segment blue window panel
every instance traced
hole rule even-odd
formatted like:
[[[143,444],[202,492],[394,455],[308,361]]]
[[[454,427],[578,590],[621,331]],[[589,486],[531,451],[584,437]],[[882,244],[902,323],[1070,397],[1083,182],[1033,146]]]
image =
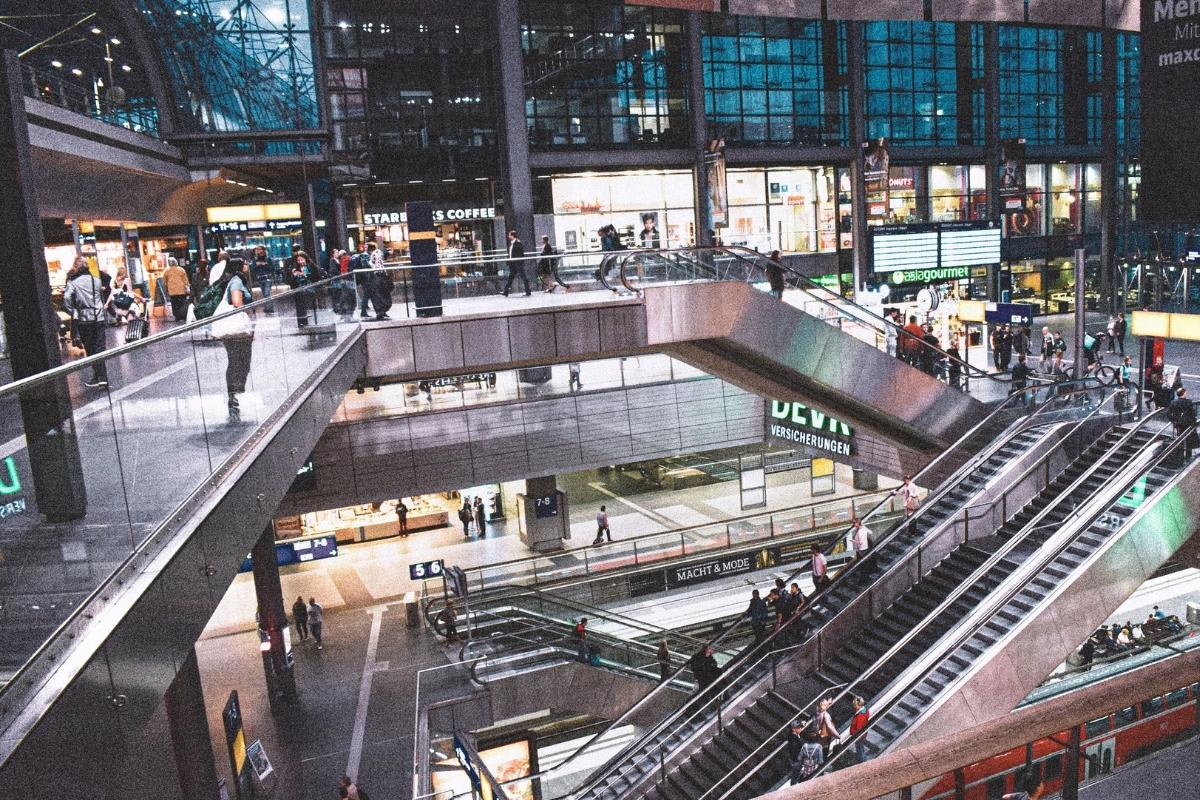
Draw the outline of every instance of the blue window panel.
[[[784,39],[766,39],[766,60],[768,63],[781,64],[790,64],[792,56],[790,40]]]
[[[764,40],[759,36],[750,36],[744,35],[739,38],[740,60],[744,62],[754,61],[755,62],[760,62],[764,61],[765,51]]]
[[[766,91],[742,91],[742,97],[743,109],[746,114],[765,114],[767,110],[766,95]]]

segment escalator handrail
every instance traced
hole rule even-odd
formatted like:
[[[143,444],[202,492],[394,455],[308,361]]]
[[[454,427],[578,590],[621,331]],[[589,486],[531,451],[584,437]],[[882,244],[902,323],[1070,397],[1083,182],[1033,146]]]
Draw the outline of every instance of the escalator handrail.
[[[1015,404],[1021,397],[1020,393],[1014,393],[964,434],[952,445],[936,457],[914,477],[914,482],[927,473],[994,419],[1007,409],[1010,403]],[[981,453],[976,455],[944,482],[937,496],[949,491],[954,481],[964,475],[1002,446],[1004,440],[1017,432],[1008,433],[1014,425],[1010,425]],[[656,696],[657,688],[636,702],[614,720],[603,730],[585,742],[570,756],[552,769],[570,762],[611,729],[622,723]],[[637,749],[673,722],[687,710],[689,704],[685,704],[608,760],[607,764],[613,764]],[[784,630],[801,618],[815,605],[815,601],[840,581],[847,571],[843,571],[826,589],[814,592],[805,608],[759,644],[757,648],[771,648],[770,643]],[[706,645],[715,648],[743,624],[747,617],[743,612],[736,621]],[[743,661],[753,656],[753,649],[742,654],[727,665],[717,682],[730,681],[734,672],[729,668],[739,660]],[[601,769],[594,774],[576,792],[582,793],[596,783],[605,770]],[[861,518],[864,522],[877,514],[882,506],[888,503],[893,492]],[[1054,396],[1046,401],[1029,416],[1021,419],[1026,421],[1041,413],[1059,398]],[[899,525],[874,546],[881,546],[900,532]],[[1096,383],[1091,379],[1086,378],[1058,385]],[[799,569],[792,572],[784,582],[790,582],[804,570]],[[835,539],[835,545],[829,549],[830,553],[844,538],[844,534]],[[933,505],[928,498],[919,513]],[[537,777],[545,775],[547,770],[528,777]],[[847,570],[852,571],[857,564],[852,564]],[[1076,391],[1089,391],[1085,388]]]
[[[859,673],[854,686],[886,665],[896,655],[920,635],[928,625],[940,617],[959,599],[970,590],[998,564],[1005,558],[1032,533],[1046,526],[1036,524],[1055,506],[1053,502],[1010,538],[996,551],[967,577],[916,625],[912,627],[886,651],[882,654],[868,667]],[[1109,457],[1113,455],[1160,411],[1156,411],[1142,419],[1099,457],[1068,487],[1059,494],[1059,498],[1066,497],[1095,472]],[[1057,524],[1061,529],[1066,528],[1072,518],[1078,516],[1083,507],[1110,490],[1109,484],[1102,483],[1096,490],[1078,504],[1068,517]],[[930,653],[941,653],[953,651],[953,647],[943,648],[940,643],[953,633],[953,628],[927,648],[927,653],[920,658],[917,663],[906,669],[906,673],[928,660]],[[747,760],[756,755],[785,730],[786,726],[775,731],[729,774],[741,767]],[[835,705],[853,694],[853,684],[832,698]],[[756,765],[735,786],[722,795],[722,800],[759,769]],[[765,758],[758,760],[759,765],[767,763],[778,752],[777,748]],[[985,505],[994,508],[1007,495],[1007,490],[1002,496]],[[970,618],[977,617],[978,607],[970,612]],[[1092,414],[1096,413],[1107,401],[1097,406]],[[706,800],[711,791],[696,800]],[[1013,483],[1019,486],[1025,475]],[[1020,571],[1026,571],[1027,564],[1021,564]],[[994,606],[988,616],[1002,605]],[[823,765],[815,774],[819,775],[824,769]],[[1139,469],[1139,475],[1146,471]],[[1061,549],[1054,552],[1056,557]],[[885,687],[885,693],[891,687]],[[1010,597],[1006,595],[1005,603]]]
[[[975,609],[965,621],[979,620],[978,624],[955,626],[963,629],[950,645],[930,649],[917,664],[904,673],[915,676],[896,693],[880,715],[872,712],[871,721],[854,739],[846,739],[846,746],[868,732],[874,720],[883,716],[926,676],[928,670],[944,659],[944,654],[957,650],[977,632],[979,628],[1020,593],[1073,543],[1077,537],[1107,511],[1109,507],[1134,488],[1148,473],[1157,468],[1194,434],[1194,428],[1179,434],[1162,446],[1149,463],[1132,471],[1132,476],[1110,495],[1114,500],[1086,517],[1085,524],[1075,527],[1072,534],[1064,537],[1052,551],[1032,562],[1036,569],[1022,565],[1023,577],[998,599],[989,598],[986,612]],[[1065,530],[1072,518],[1081,516],[1082,504],[1066,519],[1056,525]],[[1155,493],[1160,494],[1169,487],[1168,482]],[[1162,410],[1148,414],[1147,419],[1158,415]],[[1122,527],[1130,523],[1132,516],[1123,522]],[[1183,475],[1176,475],[1174,481],[1179,480]],[[923,666],[921,670],[914,672],[917,666]],[[924,711],[914,722],[923,717]]]

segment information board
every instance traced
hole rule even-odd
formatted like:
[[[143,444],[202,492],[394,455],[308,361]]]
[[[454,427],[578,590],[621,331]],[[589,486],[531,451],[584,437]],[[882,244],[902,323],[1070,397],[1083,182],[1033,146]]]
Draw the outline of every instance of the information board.
[[[940,231],[939,258],[941,268],[1000,264],[1001,259],[1001,232],[999,224],[988,222],[983,225],[973,222],[963,223],[942,223]]]
[[[1200,3],[1183,0],[1142,0],[1140,32],[1141,63],[1138,78],[1141,95],[1141,182],[1138,194],[1138,217],[1144,223],[1195,222],[1200,216],[1200,159],[1195,158],[1200,149]]]
[[[969,267],[998,265],[1001,260],[1001,230],[998,222],[988,220],[871,227],[872,270],[877,273],[904,273],[907,277],[921,272],[962,270]]]
[[[557,493],[540,496],[536,496],[531,498],[535,511],[536,518],[552,518],[558,516],[558,502]]]
[[[886,272],[936,266],[938,259],[938,233],[935,225],[904,225],[902,226],[877,226],[872,228],[873,258],[873,269],[877,272]]]
[[[417,581],[429,578],[436,578],[442,576],[444,569],[444,564],[443,560],[440,559],[431,561],[409,564],[410,580]]]

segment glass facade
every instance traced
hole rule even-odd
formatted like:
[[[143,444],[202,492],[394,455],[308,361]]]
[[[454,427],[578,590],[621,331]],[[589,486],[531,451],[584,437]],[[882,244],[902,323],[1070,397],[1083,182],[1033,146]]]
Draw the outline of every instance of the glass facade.
[[[893,165],[889,167],[887,206],[871,204],[868,210],[868,224],[899,224],[987,219],[986,167],[981,164],[964,165],[938,164],[934,165]]]
[[[342,176],[388,180],[495,176],[498,172],[498,72],[493,59],[494,30],[488,5],[480,0],[457,3],[452,8],[369,6],[350,0],[334,0],[331,23],[322,32],[327,48],[326,79],[333,150]]]
[[[556,247],[565,251],[600,249],[599,228],[612,224],[627,247],[653,246],[674,248],[695,245],[694,185],[691,171],[673,170],[614,173],[590,173],[553,176],[549,181],[553,207]],[[656,231],[650,241],[643,241],[642,231]]]
[[[1098,144],[1100,140],[1101,113],[1102,51],[1100,34],[1092,31],[1003,25],[999,27],[1000,99],[999,115],[1002,138],[1024,138],[1031,145],[1069,144],[1073,145]]]
[[[521,5],[521,41],[523,53],[527,119],[531,148],[685,145],[688,138],[685,92],[686,70],[682,11],[599,2],[556,2],[552,0],[528,0]]]
[[[713,15],[706,18],[703,51],[706,104],[710,135],[738,144],[823,145],[848,145],[848,94],[845,23]]]
[[[720,233],[725,244],[746,246],[766,252],[776,249],[794,253],[833,253],[838,249],[838,198],[835,189],[837,170],[831,166],[730,170],[728,174],[729,226]]]
[[[1141,117],[1140,87],[1139,82],[1140,58],[1140,35],[1119,32],[1116,36],[1116,69],[1117,85],[1116,108],[1117,139],[1118,147],[1128,151],[1140,147],[1141,135],[1140,125]]]
[[[191,131],[226,133],[269,130],[301,130],[317,128],[320,123],[316,94],[312,36],[308,0],[138,0],[153,38],[169,56],[163,59],[171,82],[179,117]]]
[[[1011,237],[1052,235],[1056,236],[1098,233],[1100,228],[1100,207],[1101,173],[1100,165],[1095,163],[1079,164],[1061,162],[1050,164],[1027,164],[1026,169],[1026,184],[1025,211],[1006,216],[1006,235]]]
[[[866,22],[863,35],[866,129],[868,138],[886,138],[898,145],[976,145],[984,142],[983,94],[984,60],[982,25],[938,22],[889,22]]]

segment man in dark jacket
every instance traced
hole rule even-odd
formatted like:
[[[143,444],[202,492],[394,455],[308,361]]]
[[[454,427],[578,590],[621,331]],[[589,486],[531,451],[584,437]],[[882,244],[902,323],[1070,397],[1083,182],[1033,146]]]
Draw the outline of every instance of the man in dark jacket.
[[[714,683],[720,675],[720,668],[713,655],[712,646],[706,645],[691,657],[689,664],[698,686],[698,691],[702,692]]]
[[[525,296],[531,296],[530,284],[524,260],[525,254],[524,247],[516,232],[509,230],[508,235],[508,257],[509,277],[502,293],[507,298],[515,280],[519,276],[525,291]]]
[[[1028,405],[1029,399],[1029,395],[1025,390],[1028,385],[1028,381],[1030,374],[1030,369],[1026,362],[1026,357],[1024,353],[1019,353],[1017,363],[1013,367],[1011,373],[1011,387],[1012,393],[1021,392],[1021,405]]]
[[[761,598],[759,590],[755,589],[753,593],[746,613],[750,620],[756,643],[760,642],[766,637],[766,633],[770,620],[770,611],[765,600]]]
[[[1177,436],[1188,433],[1184,443],[1185,459],[1191,460],[1197,437],[1195,431],[1197,420],[1196,412],[1192,401],[1186,397],[1187,393],[1185,388],[1181,387],[1176,392],[1176,397],[1171,402],[1168,408],[1168,415],[1174,427]]]

